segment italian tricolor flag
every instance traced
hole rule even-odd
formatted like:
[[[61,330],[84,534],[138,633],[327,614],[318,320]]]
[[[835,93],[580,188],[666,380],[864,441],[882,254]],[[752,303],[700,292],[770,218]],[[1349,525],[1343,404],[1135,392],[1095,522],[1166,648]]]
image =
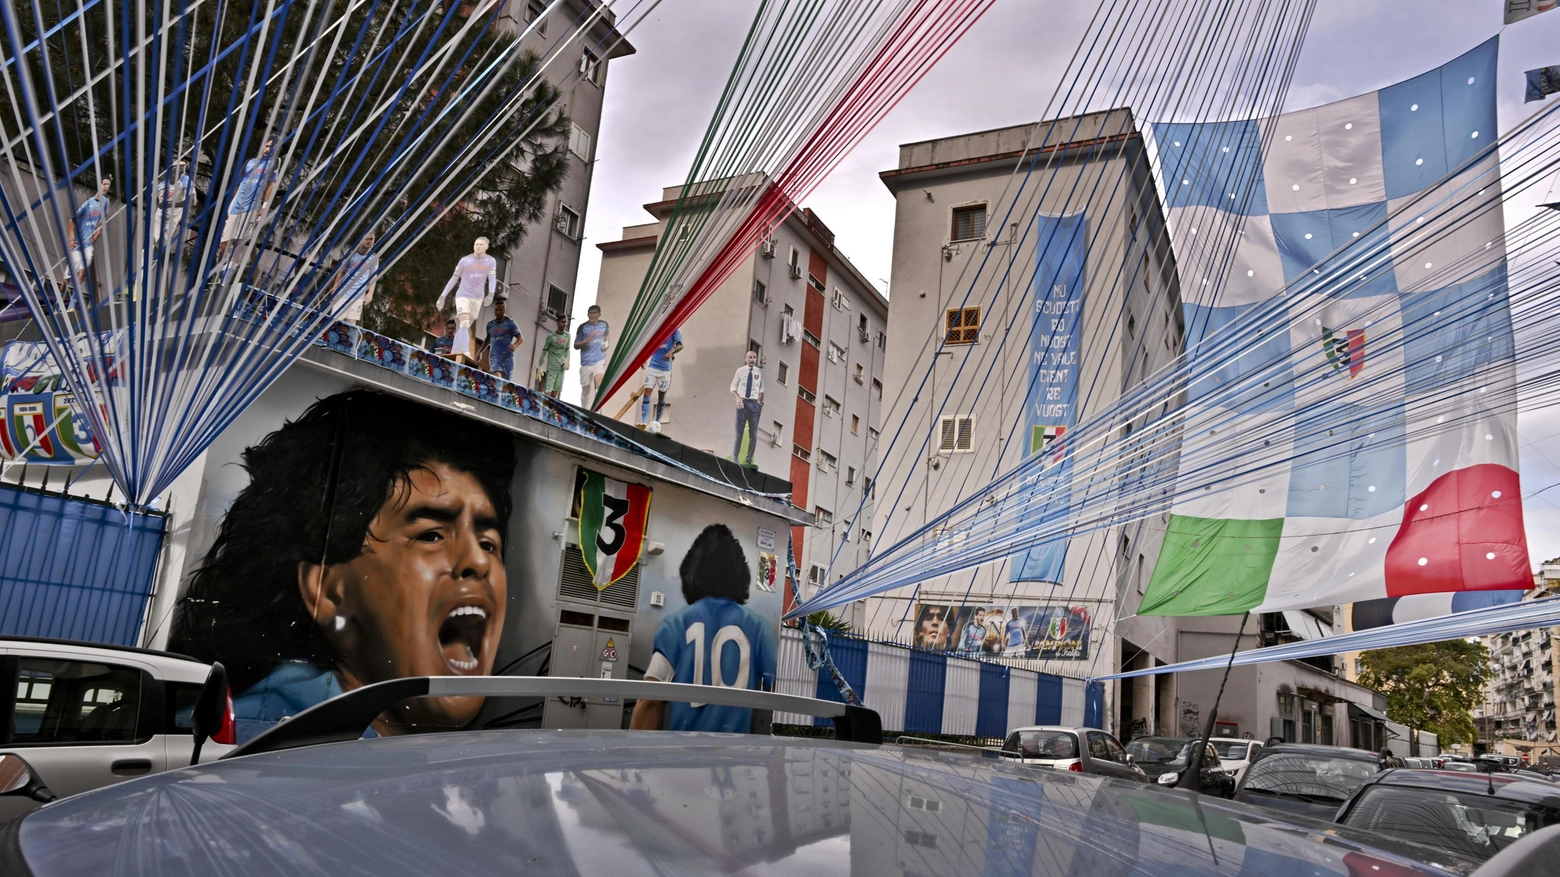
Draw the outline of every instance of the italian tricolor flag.
[[[599,473],[581,469],[579,518],[580,544],[583,560],[598,590],[604,589],[619,580],[635,566],[641,554],[651,496],[650,488],[608,478]]]

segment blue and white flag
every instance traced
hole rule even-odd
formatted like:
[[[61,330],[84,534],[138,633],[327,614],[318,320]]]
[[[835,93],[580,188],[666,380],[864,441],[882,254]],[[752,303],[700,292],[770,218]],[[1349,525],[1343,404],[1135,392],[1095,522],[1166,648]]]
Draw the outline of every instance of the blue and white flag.
[[[1187,390],[1181,449],[1182,474],[1213,465],[1228,473],[1223,489],[1177,488],[1164,546],[1139,610],[1141,614],[1199,615],[1292,609],[1439,592],[1509,590],[1531,582],[1517,475],[1515,357],[1508,302],[1496,122],[1496,38],[1441,67],[1377,92],[1269,119],[1153,126],[1181,283],[1186,329]]]

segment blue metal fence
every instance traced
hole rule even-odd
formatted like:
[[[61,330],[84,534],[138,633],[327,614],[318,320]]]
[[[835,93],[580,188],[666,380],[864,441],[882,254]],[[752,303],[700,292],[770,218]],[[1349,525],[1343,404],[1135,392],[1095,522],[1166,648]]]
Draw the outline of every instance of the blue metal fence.
[[[104,503],[10,486],[0,486],[0,634],[72,639],[135,646],[151,590],[165,530],[165,516],[158,514],[131,514]]]

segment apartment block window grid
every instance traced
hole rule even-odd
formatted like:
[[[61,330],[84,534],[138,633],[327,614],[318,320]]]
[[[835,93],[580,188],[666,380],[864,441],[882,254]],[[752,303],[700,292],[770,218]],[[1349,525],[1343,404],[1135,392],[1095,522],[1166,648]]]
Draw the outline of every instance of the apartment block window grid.
[[[547,4],[541,0],[527,0],[525,12],[525,22],[529,24],[545,17]],[[545,37],[547,32],[547,24],[544,19],[536,28],[535,34],[540,37]]]
[[[944,415],[939,418],[939,451],[943,453],[967,453],[973,451],[973,436],[975,417],[968,415]]]
[[[838,467],[838,461],[836,457],[828,452],[820,449],[818,453],[818,466],[821,471],[826,472],[834,472]]]
[[[817,525],[821,527],[829,527],[833,525],[834,521],[832,511],[820,506],[815,506],[815,514]]]
[[[804,387],[797,387],[797,395],[809,403],[816,405],[817,400],[815,394]]]
[[[842,408],[841,404],[831,396],[825,395],[824,400],[824,410],[825,416],[832,417],[837,416],[842,412]]]
[[[845,349],[831,341],[828,346],[828,357],[831,362],[842,363],[846,361],[847,357]]]
[[[819,338],[811,332],[805,329],[803,331],[803,337],[806,342],[815,348],[821,348],[821,342]]]
[[[952,212],[952,222],[950,242],[978,240],[985,236],[987,216],[985,204],[954,208]]]
[[[850,311],[850,303],[848,298],[840,289],[835,288],[833,295],[833,305],[838,311]]]
[[[556,230],[572,240],[577,238],[580,228],[580,217],[577,211],[565,204],[560,203],[555,225]]]
[[[753,297],[756,302],[763,306],[767,306],[768,302],[767,291],[767,287],[765,283],[755,279],[753,290]]]
[[[569,315],[569,296],[566,291],[553,284],[549,284],[546,308],[549,314],[555,318]]]
[[[975,344],[979,337],[981,307],[970,307],[947,309],[945,316],[946,331],[945,340],[947,344]]]
[[[591,150],[592,140],[591,135],[576,123],[571,123],[571,129],[568,150],[584,161],[589,162],[591,157]]]
[[[582,53],[579,70],[581,78],[594,84],[600,85],[599,73],[600,67],[600,60],[595,54],[585,49]]]
[[[881,401],[882,397],[882,391],[883,389],[881,380],[874,378],[872,381],[872,388],[877,399]]]
[[[778,383],[783,384],[788,384],[789,367],[787,363],[782,361],[778,363],[777,376]]]

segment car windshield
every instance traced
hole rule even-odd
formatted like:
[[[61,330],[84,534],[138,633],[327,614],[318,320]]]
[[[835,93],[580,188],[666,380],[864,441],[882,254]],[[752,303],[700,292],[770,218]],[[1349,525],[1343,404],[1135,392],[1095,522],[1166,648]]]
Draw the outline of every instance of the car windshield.
[[[1445,762],[1444,769],[1453,771],[1464,772],[1477,772],[1478,768],[1476,766],[1466,762]]]
[[[1248,769],[1242,788],[1249,791],[1315,800],[1342,802],[1368,778],[1377,772],[1376,762],[1311,753],[1286,752],[1269,754],[1253,763]]]
[[[1040,731],[1021,731],[1009,738],[1004,750],[1010,752],[1018,752],[1021,757],[1059,759],[1074,758],[1078,757],[1078,744],[1074,734],[1064,731],[1042,730]]]
[[[1243,741],[1237,742],[1220,742],[1214,741],[1213,746],[1222,760],[1246,760],[1249,743]]]
[[[1190,740],[1170,738],[1150,738],[1135,738],[1127,747],[1127,751],[1137,762],[1150,764],[1165,764],[1185,762]]]
[[[1529,833],[1560,822],[1560,808],[1495,798],[1482,794],[1378,785],[1367,790],[1342,821],[1347,825],[1379,832],[1390,836],[1459,854],[1482,861]]]

